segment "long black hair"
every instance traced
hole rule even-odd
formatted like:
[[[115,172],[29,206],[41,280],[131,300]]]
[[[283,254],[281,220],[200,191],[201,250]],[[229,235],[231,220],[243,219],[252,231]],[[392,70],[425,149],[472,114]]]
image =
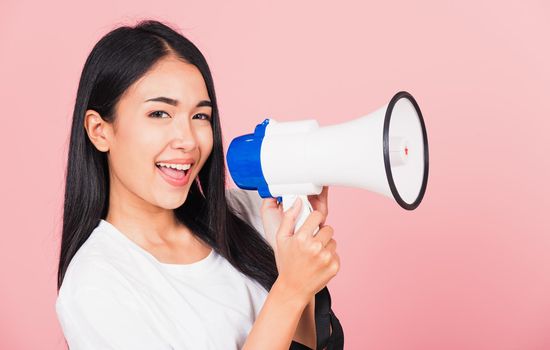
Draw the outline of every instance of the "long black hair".
[[[177,220],[183,223],[194,233],[224,257],[238,270],[257,281],[269,292],[278,275],[273,250],[253,227],[236,215],[227,203],[225,193],[225,162],[219,116],[213,81],[207,62],[198,48],[179,32],[160,22],[152,20],[143,20],[133,27],[125,26],[114,29],[99,40],[86,60],[79,83],[74,110],[69,144],[64,201],[63,223],[57,287],[58,293],[70,261],[100,221],[106,217],[109,200],[109,172],[106,153],[98,151],[90,141],[83,125],[86,109],[92,109],[99,113],[104,120],[111,123],[115,120],[115,107],[122,94],[160,59],[172,53],[198,68],[205,82],[212,105],[213,148],[209,157],[190,187],[186,202],[174,210]]]

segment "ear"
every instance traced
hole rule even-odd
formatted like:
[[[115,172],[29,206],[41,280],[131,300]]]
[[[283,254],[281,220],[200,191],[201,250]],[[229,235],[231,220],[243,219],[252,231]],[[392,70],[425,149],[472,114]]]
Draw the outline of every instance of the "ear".
[[[110,139],[112,129],[110,124],[108,123],[94,110],[90,109],[86,111],[84,122],[84,126],[90,140],[96,148],[101,152],[105,152],[109,151]]]

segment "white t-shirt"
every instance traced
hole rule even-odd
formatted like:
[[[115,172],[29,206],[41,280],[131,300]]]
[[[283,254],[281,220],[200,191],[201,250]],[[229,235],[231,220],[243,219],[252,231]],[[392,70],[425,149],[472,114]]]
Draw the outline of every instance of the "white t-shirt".
[[[106,220],[101,221],[70,262],[56,301],[56,312],[65,337],[71,350],[90,349],[241,349],[262,306],[268,293],[259,283],[238,271],[224,258],[213,250],[206,258],[191,264],[173,264],[161,263],[151,254],[131,240]],[[229,203],[239,215],[264,235],[259,209],[262,200],[257,192],[238,189],[226,190]]]

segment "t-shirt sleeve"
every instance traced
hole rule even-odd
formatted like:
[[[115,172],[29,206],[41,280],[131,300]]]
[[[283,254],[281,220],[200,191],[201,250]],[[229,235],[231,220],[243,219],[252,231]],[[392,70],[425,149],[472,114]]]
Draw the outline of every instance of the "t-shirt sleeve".
[[[122,288],[115,287],[111,288],[100,288],[99,286],[83,285],[76,290],[66,294],[56,302],[56,312],[66,340],[71,350],[106,349],[171,349],[168,343],[149,325],[145,316],[127,292]]]
[[[263,227],[263,223],[260,210],[263,200],[257,191],[247,190],[236,188],[228,188],[226,191],[226,197],[229,204],[237,215],[242,219],[247,222],[255,228],[268,243]]]

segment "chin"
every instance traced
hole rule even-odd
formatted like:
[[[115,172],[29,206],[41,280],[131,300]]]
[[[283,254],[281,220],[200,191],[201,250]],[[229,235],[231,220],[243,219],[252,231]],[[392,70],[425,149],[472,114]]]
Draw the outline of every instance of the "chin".
[[[189,190],[185,190],[183,194],[177,195],[173,194],[170,196],[162,196],[164,197],[158,199],[157,201],[157,205],[162,208],[167,209],[175,209],[183,205],[187,199],[188,191]]]

